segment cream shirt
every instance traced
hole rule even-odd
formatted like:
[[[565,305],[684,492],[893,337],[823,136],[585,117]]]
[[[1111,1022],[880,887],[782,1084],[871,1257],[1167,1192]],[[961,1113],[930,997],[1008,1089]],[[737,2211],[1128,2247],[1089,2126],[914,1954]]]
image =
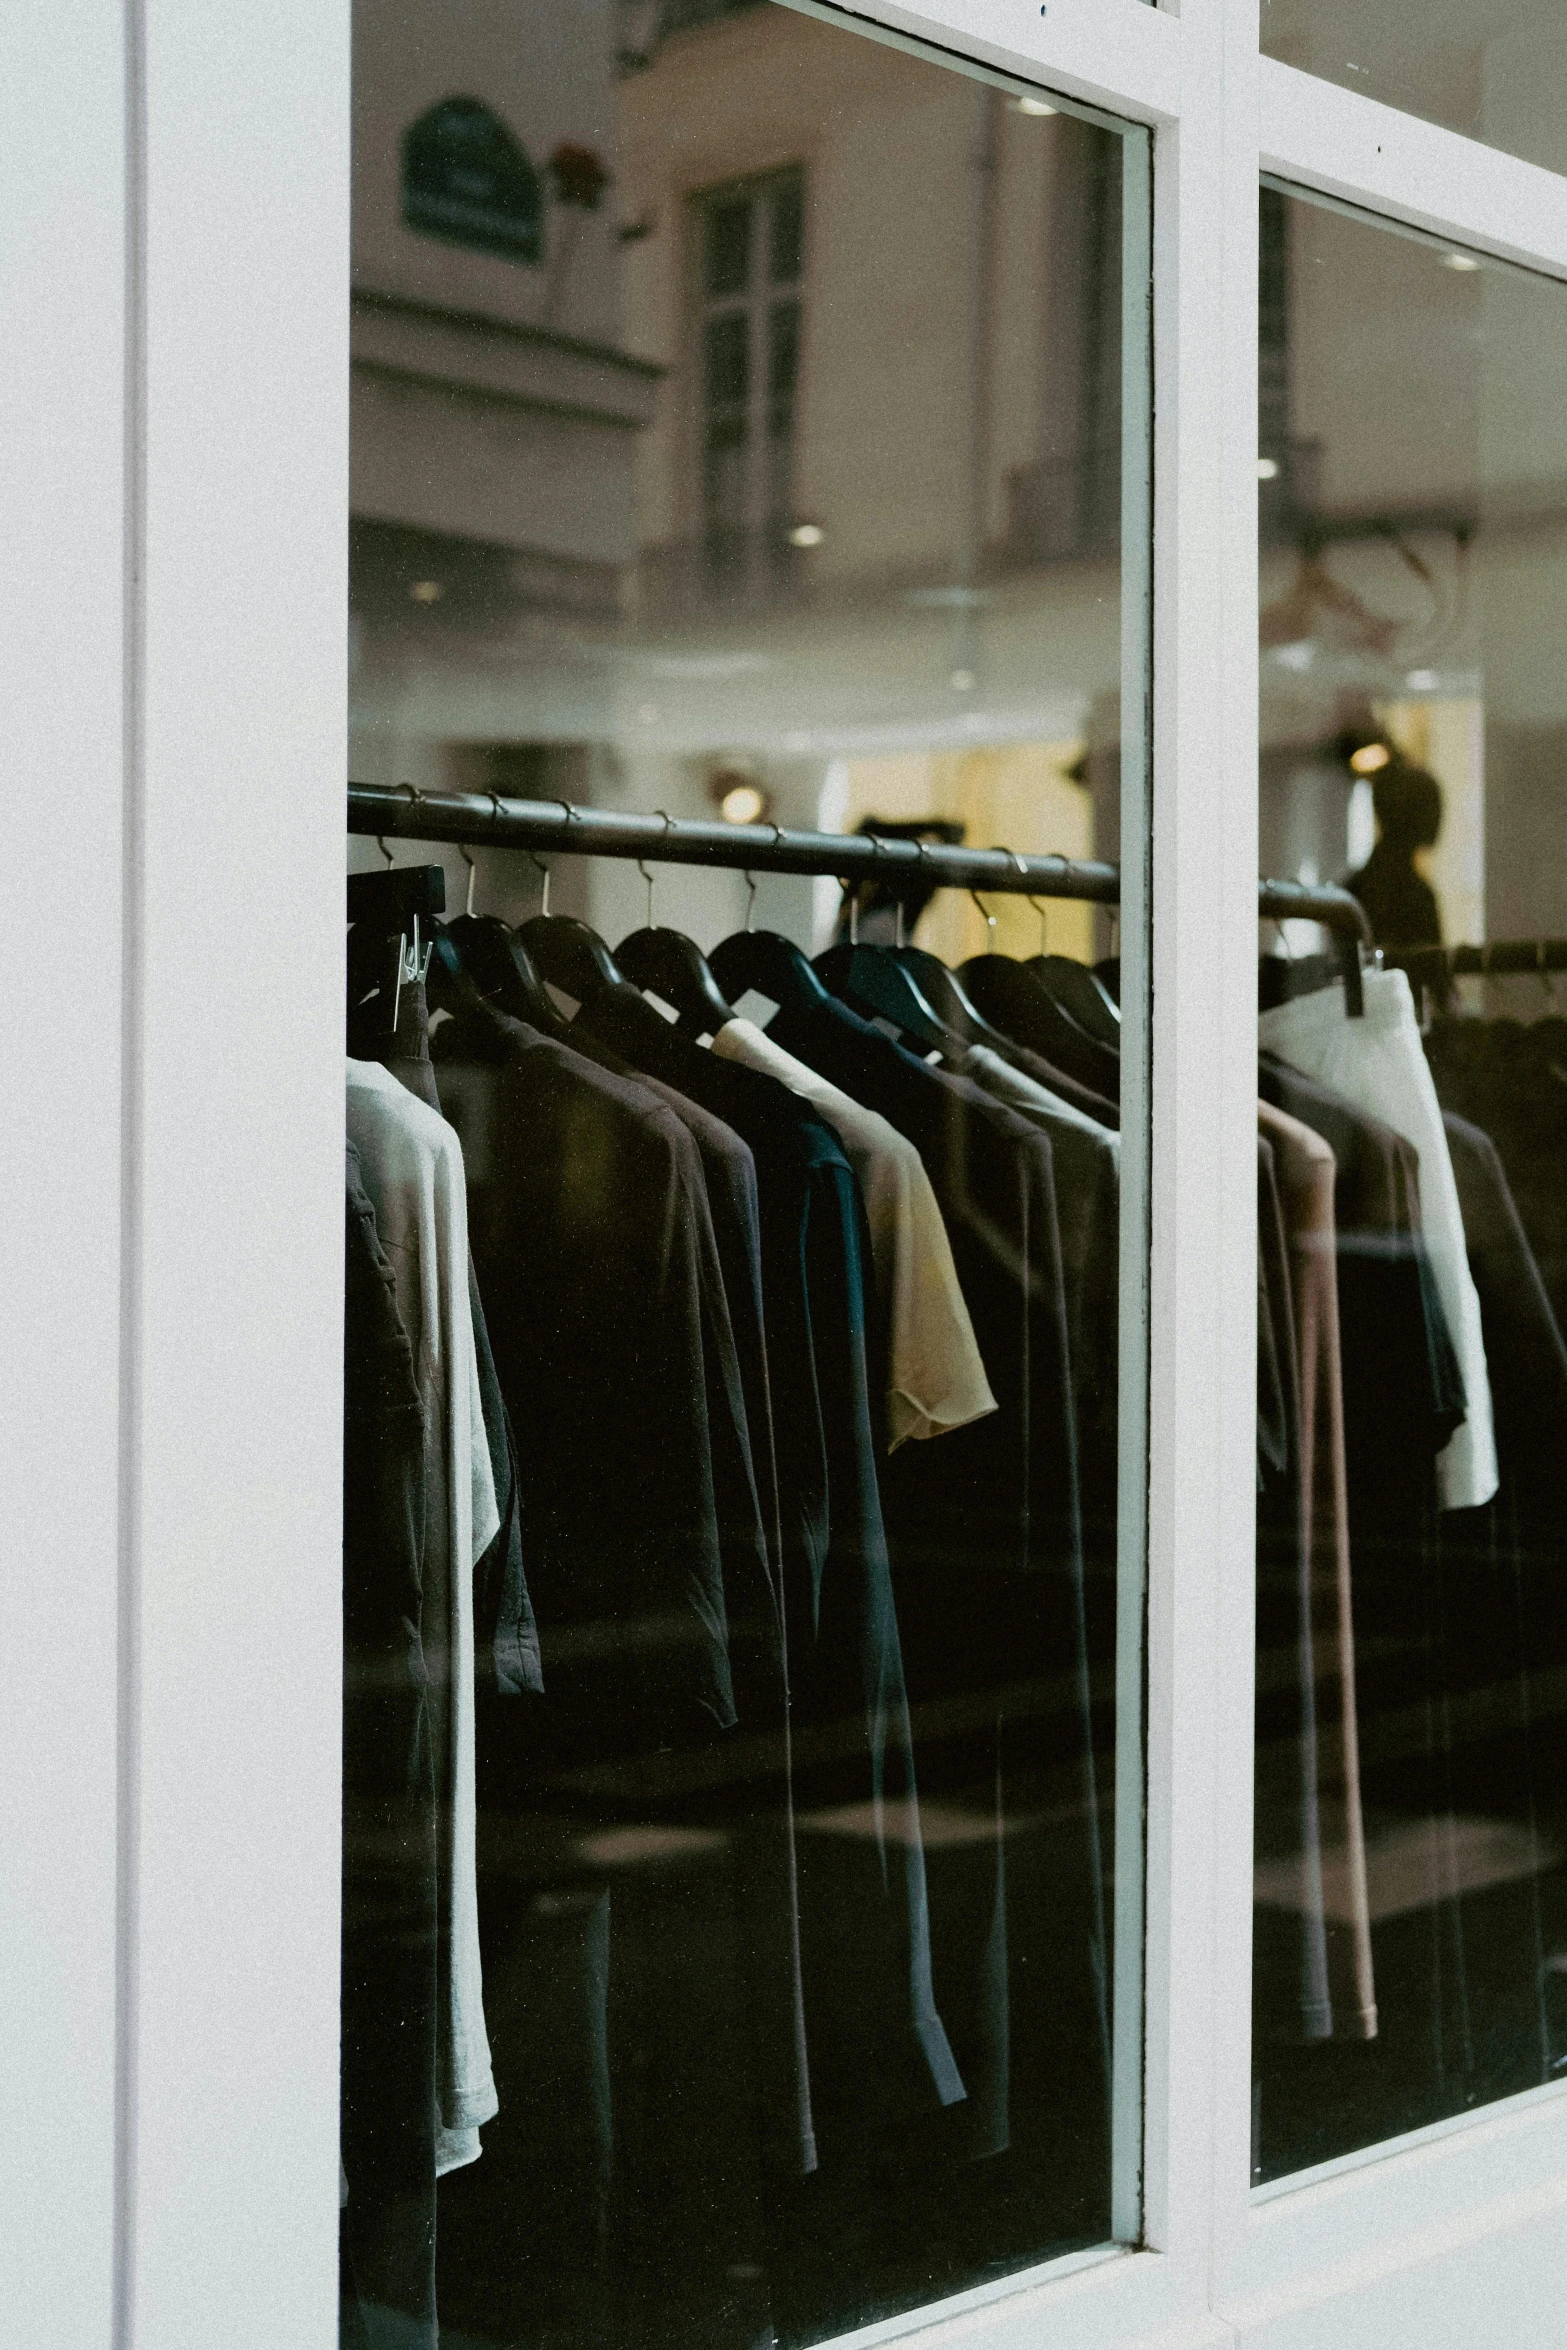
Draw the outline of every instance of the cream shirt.
[[[836,1131],[858,1178],[866,1206],[875,1279],[889,1336],[888,1408],[889,1450],[908,1440],[924,1440],[973,1422],[998,1408],[986,1374],[934,1191],[914,1146],[882,1115],[867,1110],[776,1044],[750,1021],[737,1017],[714,1037],[713,1051],[775,1078],[818,1110]]]
[[[465,1180],[460,1143],[451,1126],[377,1063],[347,1062],[347,1130],[359,1153],[381,1240],[393,1267],[399,1309],[410,1340],[426,1419],[425,1588],[442,1618],[427,1628],[427,1654],[445,1662],[436,1698],[438,1855],[437,2171],[459,2167],[480,2155],[478,2126],[498,2112],[483,2006],[476,1881],[475,1686],[473,1567],[498,1531],[499,1518],[480,1395],[469,1291]]]

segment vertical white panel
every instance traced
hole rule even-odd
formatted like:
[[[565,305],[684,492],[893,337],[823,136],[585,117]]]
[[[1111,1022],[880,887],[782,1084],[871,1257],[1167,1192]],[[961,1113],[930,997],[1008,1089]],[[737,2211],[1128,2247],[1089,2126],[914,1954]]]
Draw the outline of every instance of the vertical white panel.
[[[1224,0],[1220,77],[1225,132],[1216,189],[1221,228],[1222,320],[1210,361],[1216,389],[1217,565],[1223,588],[1213,625],[1217,670],[1211,737],[1220,804],[1190,819],[1184,854],[1194,888],[1206,862],[1222,928],[1222,947],[1206,974],[1193,939],[1194,983],[1209,995],[1216,1034],[1215,1100],[1225,1249],[1214,1332],[1223,1368],[1216,1558],[1215,1708],[1218,1842],[1213,1888],[1215,2070],[1213,2161],[1213,2236],[1220,2247],[1245,2228],[1251,2175],[1251,2032],[1256,1540],[1257,925],[1259,692],[1257,507],[1259,210],[1258,99],[1259,0]]]
[[[141,389],[144,574],[138,756],[141,958],[133,1410],[139,1457],[133,1573],[138,1665],[131,2321],[135,2350],[323,2350],[335,2339],[340,1679],[341,1073],[346,601],[349,11],[331,0],[281,0],[259,11],[145,0]]]
[[[1248,148],[1242,10],[1219,0],[1185,0],[1181,123],[1162,135],[1156,166],[1156,342],[1153,939],[1154,1010],[1150,1448],[1149,1821],[1147,2240],[1205,2271],[1217,2199],[1244,2205],[1246,2139],[1235,2144],[1237,2092],[1244,2121],[1249,2009],[1249,1906],[1236,1913],[1233,1889],[1250,1864],[1251,1520],[1255,1434],[1255,631],[1256,172],[1254,132]]]
[[[124,642],[123,441],[125,262],[123,20],[112,0],[61,0],[57,7],[0,10],[0,547],[0,859],[10,896],[6,1097],[0,1120],[0,1330],[0,1598],[8,1656],[0,1744],[0,2335],[32,2350],[107,2350],[112,2320],[114,2183],[119,1291],[121,1118],[121,866]]]

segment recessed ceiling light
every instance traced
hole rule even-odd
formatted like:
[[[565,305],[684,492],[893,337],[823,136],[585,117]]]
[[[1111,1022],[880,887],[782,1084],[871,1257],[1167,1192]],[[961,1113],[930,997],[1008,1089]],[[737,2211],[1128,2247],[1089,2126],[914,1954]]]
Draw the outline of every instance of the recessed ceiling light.
[[[796,525],[788,532],[789,544],[801,548],[815,548],[824,542],[825,532],[819,524],[807,521]]]
[[[418,603],[428,605],[433,604],[440,600],[444,592],[443,582],[431,579],[415,581],[411,586],[409,592],[411,599]]]
[[[720,812],[724,821],[734,825],[750,825],[761,821],[766,805],[763,791],[754,784],[737,784],[725,793],[720,804]]]
[[[1260,457],[1257,461],[1257,478],[1261,481],[1270,481],[1278,477],[1280,469],[1277,460],[1270,457]]]
[[[1016,109],[1021,115],[1038,118],[1054,116],[1058,111],[1055,106],[1039,98],[1028,95],[1018,96],[1015,102]]]
[[[1476,273],[1481,267],[1480,261],[1471,254],[1455,251],[1450,251],[1443,256],[1443,265],[1457,273]]]
[[[1362,776],[1370,776],[1390,764],[1391,751],[1384,742],[1372,742],[1361,747],[1351,754],[1349,764],[1355,773]]]

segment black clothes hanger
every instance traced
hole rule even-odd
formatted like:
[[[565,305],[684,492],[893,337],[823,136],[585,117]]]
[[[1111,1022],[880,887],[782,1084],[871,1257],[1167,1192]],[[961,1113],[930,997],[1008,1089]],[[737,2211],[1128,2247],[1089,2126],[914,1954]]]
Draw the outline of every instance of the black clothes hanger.
[[[526,1022],[557,1041],[566,1039],[570,1025],[555,1003],[519,937],[498,917],[463,915],[446,927],[480,996],[501,1013]]]
[[[1120,1051],[1121,1021],[1119,1009],[1089,967],[1065,956],[1043,953],[1028,960],[1026,965],[1060,1007],[1085,1033],[1110,1049]]]
[[[905,1037],[925,1051],[950,1052],[955,1036],[926,998],[915,975],[889,949],[857,944],[838,944],[815,959],[814,968],[830,991],[867,1019],[888,1021]]]
[[[708,960],[716,984],[731,1004],[753,991],[784,1008],[801,1011],[818,1010],[832,999],[808,959],[792,941],[775,932],[746,930],[734,934],[716,947]]]
[[[926,996],[965,1044],[982,1046],[1093,1118],[1108,1119],[1110,1110],[1103,1093],[1082,1084],[1048,1058],[987,1020],[973,1003],[961,981],[939,959],[916,947],[893,950],[902,958],[913,961]]]
[[[433,943],[411,917],[409,933],[382,933],[358,924],[349,934],[347,978],[347,1049],[353,1057],[365,1059],[421,1058],[425,1028],[424,980]]]
[[[628,985],[604,941],[586,924],[573,916],[540,914],[527,919],[516,932],[532,964],[544,979],[581,1003],[602,989]]]
[[[442,923],[435,926],[426,965],[425,993],[427,1008],[455,1014],[480,1009],[484,999],[461,943],[454,935],[452,927]]]
[[[715,1035],[735,1018],[702,951],[685,935],[668,927],[644,926],[626,937],[615,950],[616,968],[638,988],[659,996],[676,1011],[678,1026],[690,1036]]]
[[[416,867],[397,867],[353,874],[347,877],[347,920],[356,927],[387,933],[406,929],[416,914],[426,935],[445,908],[445,870],[439,865]]]
[[[925,998],[948,1029],[966,1045],[980,1044],[1006,1057],[1014,1048],[1014,1042],[983,1017],[954,973],[931,952],[909,944],[891,950],[899,961],[911,972]]]
[[[982,1012],[1018,1044],[1041,1056],[1083,1086],[1111,1101],[1119,1100],[1120,1055],[1089,1035],[1062,1009],[1030,968],[1006,956],[987,954],[969,959],[960,969],[959,977]]]
[[[440,913],[445,903],[445,870],[437,865],[355,874],[347,878],[348,949],[347,954],[347,1001],[350,1050],[360,1054],[419,1054],[423,1035],[422,989]]]

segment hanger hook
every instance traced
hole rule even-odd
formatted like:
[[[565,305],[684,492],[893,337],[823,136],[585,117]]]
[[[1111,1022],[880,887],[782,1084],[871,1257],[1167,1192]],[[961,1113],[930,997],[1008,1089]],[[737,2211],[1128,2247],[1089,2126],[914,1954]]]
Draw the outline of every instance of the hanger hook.
[[[418,912],[412,915],[412,944],[408,956],[407,981],[423,986],[433,951],[433,940],[423,942],[422,953]],[[406,791],[410,797],[410,804],[417,810],[424,802],[426,795],[421,789],[405,782],[398,787],[399,791]]]
[[[886,850],[886,843],[880,834],[870,834],[873,856],[871,883],[873,892],[879,885],[879,869]],[[900,909],[895,898],[894,905],[896,944],[902,945]]]
[[[917,859],[917,872],[922,876],[918,886],[922,891],[924,887],[923,874],[928,852],[931,844],[922,837],[916,841]],[[899,945],[905,943],[903,933],[904,908],[901,899],[898,908],[898,921]]]
[[[541,918],[549,918],[551,869],[537,854],[533,849],[529,848],[526,852],[530,861],[541,878],[542,886],[540,912]],[[502,809],[499,796],[492,790],[489,795],[497,821],[501,819]],[[559,805],[565,810],[569,827],[572,812],[568,803],[560,800]]]
[[[388,868],[393,869],[395,865],[395,860],[383,834],[376,834],[375,839]],[[402,783],[395,787],[394,795],[404,791],[410,793],[413,804],[417,806],[421,796],[415,787],[407,783]]]
[[[748,934],[752,928],[757,885],[751,872],[747,869],[744,876],[748,886],[748,895],[745,928]],[[769,845],[776,849],[783,836],[781,827],[776,820],[770,820],[772,839]]]
[[[1013,848],[1004,844],[996,844],[1015,866],[1020,881],[1026,881],[1028,877],[1028,860]],[[1036,899],[1030,895],[1029,902],[1040,915],[1041,925],[1041,951],[1043,954],[1045,941],[1045,919]]]
[[[550,868],[533,850],[528,849],[529,858],[541,876],[543,885],[540,911],[541,917],[548,917],[550,893]],[[569,850],[569,831],[577,812],[574,806],[563,798],[559,798],[554,802],[563,812],[568,834],[568,854]],[[493,790],[490,796],[499,816],[500,804]]]
[[[433,941],[426,943],[421,940],[418,912],[414,911],[411,921],[411,933],[405,930],[399,935],[395,965],[392,1028],[395,1033],[400,1013],[401,994],[404,985],[424,984],[433,948]],[[425,796],[417,787],[405,782],[396,787],[397,791],[408,793],[411,804],[417,809]],[[394,861],[383,836],[377,835],[377,841],[390,870]]]
[[[994,943],[996,924],[996,918],[987,908],[981,900],[977,886],[970,888],[969,894],[986,927],[986,943],[985,952],[989,954],[995,951]]]
[[[647,893],[646,928],[653,929],[654,897],[654,877],[641,857],[636,860],[637,869],[644,879]],[[664,829],[662,838],[666,840],[673,826],[673,820],[665,810],[660,809],[653,811],[662,818]]]

